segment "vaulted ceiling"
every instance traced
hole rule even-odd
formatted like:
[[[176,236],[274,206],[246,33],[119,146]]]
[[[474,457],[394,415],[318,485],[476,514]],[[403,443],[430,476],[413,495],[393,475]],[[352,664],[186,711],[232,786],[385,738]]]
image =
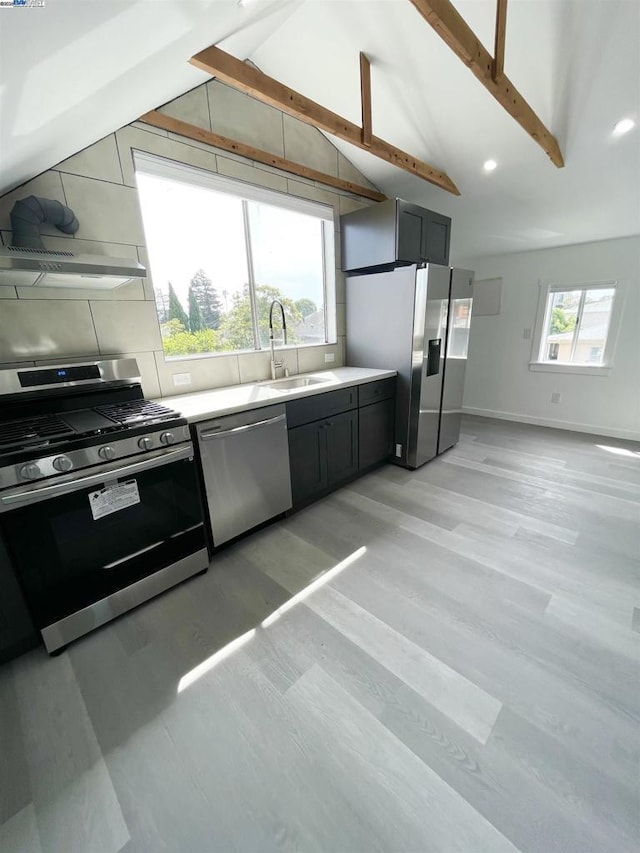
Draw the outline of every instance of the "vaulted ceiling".
[[[640,129],[619,138],[612,135],[613,125],[625,115],[640,120],[640,4],[635,0],[509,0],[504,70],[559,141],[567,165],[560,171],[508,115],[405,0],[243,0],[59,0],[38,8],[0,9],[0,192],[5,192],[149,110],[181,94],[208,78],[187,63],[190,56],[213,43],[240,58],[249,58],[266,73],[355,122],[360,122],[359,50],[372,59],[373,133],[447,172],[463,193],[458,199],[339,140],[331,141],[384,192],[429,206],[454,217],[453,248],[457,256],[522,250],[637,234],[640,230]],[[491,53],[496,0],[454,0],[454,4]],[[483,163],[492,157],[499,165],[492,173],[483,172]]]

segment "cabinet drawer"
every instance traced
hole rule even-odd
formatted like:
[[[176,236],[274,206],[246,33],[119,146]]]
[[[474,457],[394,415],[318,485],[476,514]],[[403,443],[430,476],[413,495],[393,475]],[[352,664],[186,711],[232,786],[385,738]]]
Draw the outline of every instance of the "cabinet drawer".
[[[390,378],[363,384],[358,387],[359,395],[358,405],[361,406],[380,401],[393,398],[395,393],[395,378]]]
[[[286,404],[287,424],[289,428],[295,427],[337,414],[341,412],[348,411],[357,407],[357,389],[352,387],[319,394],[311,397],[291,401]]]

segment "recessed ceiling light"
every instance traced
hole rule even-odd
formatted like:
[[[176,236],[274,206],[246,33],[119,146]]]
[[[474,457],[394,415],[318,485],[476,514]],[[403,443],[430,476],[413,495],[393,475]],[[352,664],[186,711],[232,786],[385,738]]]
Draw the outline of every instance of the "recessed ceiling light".
[[[490,159],[486,161],[485,162],[483,166],[483,167],[485,171],[490,172],[496,169],[498,164],[495,160],[491,159]]]
[[[613,133],[616,136],[620,136],[625,134],[632,130],[636,126],[636,122],[630,118],[625,118],[621,120],[614,126]]]

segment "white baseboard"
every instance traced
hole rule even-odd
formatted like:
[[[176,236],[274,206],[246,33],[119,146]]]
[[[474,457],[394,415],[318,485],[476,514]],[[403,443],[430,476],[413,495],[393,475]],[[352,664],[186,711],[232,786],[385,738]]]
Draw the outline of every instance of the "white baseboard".
[[[627,440],[640,441],[640,432],[595,425],[588,425],[555,419],[535,417],[521,414],[475,408],[464,406],[463,412],[472,415],[535,425],[584,433],[605,436]]]

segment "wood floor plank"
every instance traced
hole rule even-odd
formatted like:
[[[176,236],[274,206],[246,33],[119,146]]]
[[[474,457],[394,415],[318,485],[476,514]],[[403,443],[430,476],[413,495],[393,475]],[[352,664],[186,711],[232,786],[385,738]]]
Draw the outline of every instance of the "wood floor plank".
[[[24,742],[22,732],[21,716],[14,685],[12,665],[0,667],[0,825],[28,807],[31,803],[32,796]],[[26,826],[24,814],[15,825],[19,827]]]
[[[23,664],[15,668],[15,687],[21,716],[26,758],[29,769],[31,787],[43,853],[65,850],[69,853],[117,853],[128,839],[129,835],[116,794],[67,654],[51,660],[39,650],[28,655]]]
[[[437,536],[435,542],[431,536],[431,529],[424,527],[425,523],[405,514],[393,511],[364,495],[346,489],[335,498],[335,503],[351,511],[350,519],[360,526],[364,524],[363,517],[373,524],[383,521],[387,523],[391,522],[405,533],[401,543],[393,543],[404,550],[403,561],[411,561],[411,553],[417,554],[430,583],[445,588],[449,594],[461,600],[472,599],[478,595],[496,598],[500,601],[542,612],[546,610],[551,594],[536,586],[517,579],[456,553],[447,547],[449,535]],[[429,546],[418,541],[414,537],[429,541]],[[385,546],[385,555],[390,552]]]
[[[612,775],[630,783],[636,777],[640,755],[637,723],[590,691],[586,695],[574,677],[571,685],[563,673],[552,672],[528,651],[526,636],[513,648],[499,640],[490,622],[477,624],[477,619],[466,609],[460,610],[452,602],[435,595],[410,598],[397,589],[394,582],[385,580],[383,570],[374,577],[369,571],[366,584],[354,576],[355,571],[336,580],[335,585],[352,597],[357,597],[358,603],[442,661],[455,668],[468,679],[562,742],[563,748],[582,752],[597,766],[607,767]]]
[[[616,620],[613,614],[604,612],[603,608],[590,607],[567,596],[553,594],[545,611],[545,621],[555,620],[569,626],[588,642],[594,643],[594,637],[597,637],[597,644],[605,647],[617,655],[621,655],[628,659],[635,668],[640,657],[640,645],[634,636],[628,619]]]
[[[362,648],[353,644],[319,617],[311,622],[299,612],[291,611],[279,626],[286,633],[282,641],[289,648],[302,645],[308,654],[317,656],[318,664],[336,681],[475,808],[521,849],[543,853],[564,853],[568,850],[595,851],[615,850],[605,833],[592,821],[585,821],[581,812],[559,799],[556,791],[514,755],[503,749],[487,750],[424,700],[399,679],[372,659]],[[559,762],[564,761],[564,753],[551,741]],[[522,808],[512,808],[515,791]],[[625,791],[621,803],[628,803],[629,791]],[[628,822],[633,816],[628,814],[623,817]]]
[[[500,833],[410,750],[396,738],[319,667],[308,671],[288,692],[289,699],[312,715],[316,724],[328,736],[331,731],[338,733],[337,747],[349,755],[350,760],[360,771],[360,796],[366,797],[376,810],[392,810],[396,813],[397,849],[415,849],[404,844],[401,834],[406,827],[398,818],[402,815],[407,824],[429,824],[432,850],[447,853],[472,850],[516,852],[517,848]]]
[[[489,521],[489,529],[493,529],[499,535],[505,532],[514,534],[520,527],[574,545],[579,531],[532,517],[524,512],[517,512],[507,506],[491,504],[479,498],[442,488],[410,475],[414,472],[405,472],[404,480],[397,485],[414,497],[415,506],[423,506],[425,502],[438,503],[442,506],[454,507],[458,523],[472,521],[482,524]],[[376,495],[377,499],[394,506],[394,494],[378,490]],[[356,481],[349,489],[362,493],[368,494],[366,481]],[[379,476],[387,478],[386,471]]]
[[[466,416],[459,445],[415,472],[387,465],[327,497],[217,552],[208,571],[74,643],[60,658],[49,659],[39,649],[0,669],[0,849],[23,853],[282,853],[396,853],[521,851],[525,853],[628,853],[640,836],[640,688],[638,681],[640,614],[640,447],[630,442]]]
[[[349,802],[353,784],[348,776],[334,777],[331,765],[325,767],[326,741],[317,738],[306,714],[300,715],[287,702],[282,691],[274,686],[259,664],[263,652],[253,648],[270,641],[265,631],[259,629],[252,641],[198,680],[163,714],[167,729],[199,788],[211,797],[209,823],[224,832],[233,832],[233,842],[227,847],[221,839],[215,849],[235,849],[251,853],[256,850],[298,850],[321,851],[333,848],[332,839],[339,837],[346,850],[385,850],[384,839],[390,840],[373,821],[365,821],[366,809]],[[278,622],[269,628],[269,633],[278,635],[279,627]]]
[[[371,656],[396,675],[416,692],[449,717],[481,743],[485,744],[502,706],[499,700],[493,697],[432,655],[334,589],[326,588],[308,601],[307,605],[325,620],[352,641],[366,649]]]
[[[33,804],[29,804],[2,823],[0,823],[0,849],[5,853],[43,853]]]
[[[462,458],[471,458],[494,468],[502,468],[515,472],[536,476],[544,479],[554,486],[565,484],[616,498],[640,502],[640,486],[619,478],[589,472],[577,471],[565,465],[561,466],[555,461],[545,465],[541,460],[533,455],[501,450],[498,454],[494,448],[484,448],[487,452],[482,452],[482,446],[475,445],[475,455],[471,457],[462,454]]]
[[[553,740],[508,708],[504,708],[495,726],[486,750],[488,761],[495,750],[522,767],[525,774],[539,779],[564,810],[575,816],[577,824],[582,826],[582,850],[591,849],[616,853],[636,851],[640,822],[634,791],[602,773],[600,769],[589,766],[576,754],[559,753]]]

